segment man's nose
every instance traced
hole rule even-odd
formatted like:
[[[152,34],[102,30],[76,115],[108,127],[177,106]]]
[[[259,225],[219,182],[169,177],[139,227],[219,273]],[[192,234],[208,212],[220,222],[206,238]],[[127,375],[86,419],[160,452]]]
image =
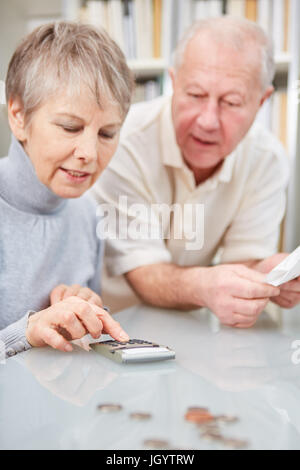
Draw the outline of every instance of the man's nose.
[[[89,136],[83,136],[77,144],[74,155],[75,155],[75,157],[86,162],[90,162],[97,159],[98,154],[97,150],[98,146],[98,135],[97,138],[96,138]]]
[[[211,100],[209,100],[201,105],[201,109],[198,115],[197,120],[197,124],[203,129],[210,132],[219,130],[220,126],[219,108],[217,103]]]

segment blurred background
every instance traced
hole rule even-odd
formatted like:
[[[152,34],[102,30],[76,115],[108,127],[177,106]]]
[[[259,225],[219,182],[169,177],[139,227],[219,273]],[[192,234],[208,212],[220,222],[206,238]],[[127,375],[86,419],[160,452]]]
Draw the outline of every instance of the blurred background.
[[[9,60],[21,38],[37,26],[50,21],[63,19],[68,20],[86,22],[105,28],[121,47],[136,77],[136,88],[133,102],[148,100],[160,95],[172,92],[167,70],[171,62],[173,49],[186,28],[196,19],[218,16],[222,14],[228,14],[245,17],[260,24],[272,38],[274,42],[276,63],[275,92],[271,99],[265,104],[257,119],[276,134],[285,147],[291,162],[292,171],[289,189],[287,214],[282,229],[281,248],[290,251],[300,245],[300,192],[298,181],[300,174],[300,14],[300,0],[294,0],[8,0],[0,0],[0,80],[4,81]],[[6,156],[10,140],[10,133],[7,123],[5,107],[2,106],[0,121],[0,156]],[[3,82],[0,91],[3,100]]]

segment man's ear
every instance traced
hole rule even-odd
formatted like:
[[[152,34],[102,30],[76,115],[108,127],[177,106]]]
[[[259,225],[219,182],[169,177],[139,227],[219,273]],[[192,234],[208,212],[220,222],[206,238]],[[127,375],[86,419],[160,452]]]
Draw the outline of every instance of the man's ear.
[[[10,98],[8,102],[8,119],[11,130],[14,135],[19,142],[24,142],[26,138],[25,127],[25,121],[23,107],[21,100],[18,98]]]
[[[274,92],[274,88],[273,86],[269,86],[265,92],[262,98],[261,99],[260,103],[260,107],[263,105],[266,100],[270,98],[270,97],[273,93]]]
[[[175,85],[175,72],[174,68],[169,68],[168,70],[171,80],[173,89],[174,91]]]

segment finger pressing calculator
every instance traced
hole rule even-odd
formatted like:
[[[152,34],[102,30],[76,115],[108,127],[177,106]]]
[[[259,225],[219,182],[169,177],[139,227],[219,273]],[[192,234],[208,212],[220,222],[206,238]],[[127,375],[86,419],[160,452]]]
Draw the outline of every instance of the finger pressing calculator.
[[[96,352],[118,363],[140,363],[145,362],[160,361],[168,359],[175,359],[175,352],[169,348],[152,342],[138,339],[132,339],[127,342],[121,342],[114,340],[103,341],[91,344],[91,348]]]

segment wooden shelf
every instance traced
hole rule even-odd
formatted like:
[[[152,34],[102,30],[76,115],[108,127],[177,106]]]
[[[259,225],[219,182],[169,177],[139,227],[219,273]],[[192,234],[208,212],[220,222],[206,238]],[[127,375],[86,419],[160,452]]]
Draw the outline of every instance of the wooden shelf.
[[[144,77],[157,76],[163,74],[167,66],[166,61],[161,58],[156,59],[152,59],[134,60],[128,60],[128,65],[137,77]]]
[[[128,60],[128,64],[129,66],[136,76],[141,77],[157,76],[163,74],[167,67],[167,62],[163,58],[153,59],[140,59]],[[291,54],[287,53],[283,53],[275,56],[276,73],[288,73],[289,67],[292,59]]]

